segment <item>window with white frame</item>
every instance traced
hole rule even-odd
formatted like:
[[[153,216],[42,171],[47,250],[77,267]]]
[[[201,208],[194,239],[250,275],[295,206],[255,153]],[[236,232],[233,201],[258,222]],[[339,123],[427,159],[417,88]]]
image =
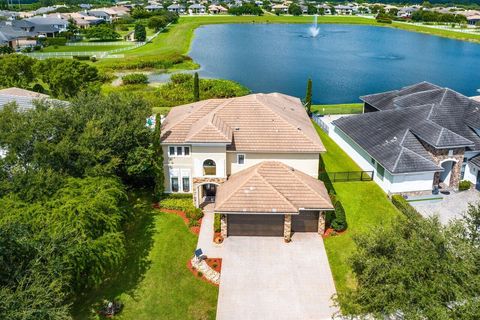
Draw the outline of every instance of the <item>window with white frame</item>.
[[[171,177],[171,188],[172,192],[178,192],[179,190],[179,182],[178,177]]]
[[[190,177],[186,176],[188,177],[182,177],[182,188],[183,192],[187,192],[186,193],[190,192]]]
[[[188,146],[169,146],[168,153],[169,156],[172,157],[181,157],[190,156],[190,147]]]
[[[245,162],[245,154],[237,154],[237,162],[239,165],[243,165]]]

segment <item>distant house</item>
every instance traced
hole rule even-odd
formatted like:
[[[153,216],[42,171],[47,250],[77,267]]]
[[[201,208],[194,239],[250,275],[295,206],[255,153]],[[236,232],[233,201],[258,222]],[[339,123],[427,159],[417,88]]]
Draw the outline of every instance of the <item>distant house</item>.
[[[61,32],[66,31],[68,25],[68,21],[57,16],[55,17],[45,15],[43,16],[37,16],[21,20],[15,20],[11,22],[13,27],[33,34],[36,36],[52,37],[56,37]]]
[[[208,11],[212,14],[218,14],[227,13],[228,11],[229,10],[220,5],[211,5],[208,7]]]
[[[397,12],[397,16],[399,17],[406,18],[411,18],[412,14],[420,9],[416,8],[417,7],[403,7]]]
[[[288,13],[288,6],[287,6],[283,4],[277,4],[272,6],[272,11],[275,12],[280,11],[278,12]]]
[[[127,15],[130,9],[124,6],[114,6],[116,7],[104,8],[100,8],[88,11],[88,15],[96,17],[104,20],[105,21],[110,23],[116,20],[120,17]]]
[[[19,28],[15,28],[10,25],[0,25],[0,46],[7,46],[11,48],[16,51],[28,47],[33,47],[38,44],[35,38],[35,33],[27,32]]]
[[[478,25],[476,24],[480,22],[480,15],[474,15],[467,17],[467,20],[468,24],[473,25]]]
[[[360,97],[364,102],[364,114],[343,117],[332,122],[329,134],[357,163],[364,170],[374,171],[374,180],[386,193],[406,193],[428,191],[437,186],[456,189],[460,180],[468,180],[480,187],[480,103],[448,88],[443,88],[427,82],[417,84],[392,91]]]
[[[86,13],[81,12],[77,12],[75,13],[65,13],[61,14],[61,17],[66,20],[73,19],[78,27],[83,29],[103,23],[104,21],[103,19],[92,16],[90,16]]]
[[[47,95],[31,91],[14,87],[10,87],[12,88],[0,89],[0,110],[7,104],[12,103],[16,103],[20,110],[24,111],[32,109],[36,106],[34,104],[36,100],[47,99],[50,97]]]
[[[189,6],[189,13],[194,14],[204,14],[206,11],[206,7],[204,5],[195,3]]]
[[[177,4],[173,4],[167,7],[167,9],[168,11],[178,13],[176,14],[181,14],[185,13],[185,7],[183,5]]]
[[[145,6],[145,8],[146,10],[151,12],[159,10],[163,10],[163,6],[156,4],[153,4]]]
[[[330,15],[331,14],[331,10],[329,5],[323,4],[316,5],[318,10],[323,9],[323,13],[327,15]]]
[[[338,5],[334,6],[336,13],[336,14],[341,15],[351,15],[355,12],[354,7],[349,6],[345,5]]]

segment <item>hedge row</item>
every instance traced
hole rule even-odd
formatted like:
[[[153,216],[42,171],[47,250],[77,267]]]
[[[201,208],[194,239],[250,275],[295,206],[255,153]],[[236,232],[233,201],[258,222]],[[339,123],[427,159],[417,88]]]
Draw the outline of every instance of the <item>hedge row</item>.
[[[420,218],[422,217],[420,213],[406,201],[404,197],[400,195],[393,195],[391,198],[392,203],[406,216],[411,219],[415,219]]]
[[[192,194],[187,194],[187,196],[177,194],[173,194],[160,201],[160,207],[173,210],[178,210],[182,211],[186,213],[187,218],[194,220],[198,220],[203,217],[203,213],[201,209],[195,207],[193,203]]]

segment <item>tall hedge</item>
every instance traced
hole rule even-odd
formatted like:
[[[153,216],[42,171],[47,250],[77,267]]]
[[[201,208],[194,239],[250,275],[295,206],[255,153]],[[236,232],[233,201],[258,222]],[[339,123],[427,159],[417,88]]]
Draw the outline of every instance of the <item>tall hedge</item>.
[[[399,195],[392,195],[391,200],[394,205],[398,209],[406,216],[411,219],[417,219],[422,217],[420,213],[413,207],[409,204],[403,196]]]
[[[347,223],[345,211],[340,201],[335,202],[335,216],[333,221],[331,225],[334,230],[337,231],[343,231],[347,229]]]

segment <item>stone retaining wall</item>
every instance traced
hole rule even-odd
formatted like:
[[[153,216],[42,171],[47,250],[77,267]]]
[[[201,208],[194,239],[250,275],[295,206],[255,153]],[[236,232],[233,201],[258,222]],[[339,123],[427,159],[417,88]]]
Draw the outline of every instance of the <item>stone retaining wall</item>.
[[[195,256],[191,259],[191,263],[192,267],[196,269],[197,271],[202,272],[204,277],[208,280],[215,284],[219,285],[220,283],[220,273],[212,269],[205,261],[200,259]]]

